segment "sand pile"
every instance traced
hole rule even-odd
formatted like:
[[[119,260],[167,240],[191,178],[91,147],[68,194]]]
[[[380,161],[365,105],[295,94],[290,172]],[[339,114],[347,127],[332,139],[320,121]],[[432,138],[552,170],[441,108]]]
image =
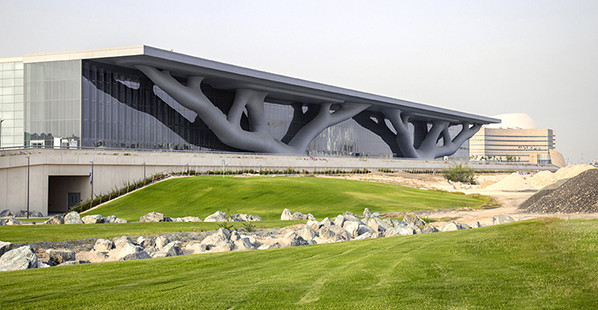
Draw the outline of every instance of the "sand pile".
[[[548,186],[532,196],[518,207],[529,213],[591,213],[598,212],[598,169],[589,169],[574,177],[567,180],[561,185],[556,184]]]
[[[568,166],[560,169],[554,173],[554,175],[557,180],[559,179],[570,178],[574,177],[587,170],[592,169],[596,169],[594,166],[590,165],[576,165],[572,166]]]
[[[537,188],[541,188],[554,183],[558,180],[554,173],[550,171],[541,171],[529,178],[529,182]]]
[[[500,181],[496,183],[485,188],[486,190],[491,191],[512,191],[516,192],[527,191],[535,191],[535,188],[524,178],[517,173],[512,173],[504,178]]]

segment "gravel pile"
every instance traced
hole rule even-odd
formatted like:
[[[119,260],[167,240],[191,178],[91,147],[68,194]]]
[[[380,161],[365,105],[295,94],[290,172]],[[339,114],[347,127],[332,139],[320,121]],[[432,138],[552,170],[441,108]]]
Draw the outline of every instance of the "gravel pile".
[[[591,169],[563,182],[558,182],[544,188],[540,191],[521,204],[519,208],[528,213],[591,213],[598,212],[598,169]]]

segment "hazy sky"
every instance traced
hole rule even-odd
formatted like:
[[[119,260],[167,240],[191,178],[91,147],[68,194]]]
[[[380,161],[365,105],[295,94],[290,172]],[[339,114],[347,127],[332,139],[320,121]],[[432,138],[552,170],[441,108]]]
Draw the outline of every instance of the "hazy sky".
[[[521,112],[529,114],[541,128],[553,128],[557,135],[557,149],[572,162],[598,160],[598,0],[527,1],[523,0],[477,1],[398,1],[164,1],[14,1],[0,0],[0,21],[1,31],[0,57],[20,56],[24,54],[126,46],[142,44],[265,71],[447,108],[489,116],[498,114]]]

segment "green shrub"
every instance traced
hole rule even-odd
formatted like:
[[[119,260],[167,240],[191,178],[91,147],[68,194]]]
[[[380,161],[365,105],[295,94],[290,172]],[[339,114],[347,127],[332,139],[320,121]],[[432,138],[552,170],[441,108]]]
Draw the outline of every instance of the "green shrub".
[[[450,164],[448,169],[443,172],[445,178],[450,181],[463,182],[468,182],[475,185],[475,171],[473,168],[469,168],[467,165],[463,165],[460,163],[455,164]]]

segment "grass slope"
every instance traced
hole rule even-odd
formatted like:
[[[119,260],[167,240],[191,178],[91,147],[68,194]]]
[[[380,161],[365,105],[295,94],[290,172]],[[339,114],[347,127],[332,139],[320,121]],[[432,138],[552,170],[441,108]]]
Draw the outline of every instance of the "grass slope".
[[[259,215],[266,220],[279,220],[283,208],[288,208],[293,212],[311,213],[317,218],[331,217],[347,211],[361,214],[365,207],[381,212],[428,209],[469,207],[476,208],[485,204],[489,198],[480,196],[472,197],[457,193],[421,190],[393,185],[368,182],[324,178],[302,177],[241,177],[197,176],[198,177],[178,178],[164,181],[135,192],[88,212],[90,214],[114,215],[135,222],[143,215],[153,211],[161,212],[171,217],[197,216],[204,217],[219,210],[229,213],[245,213]]]
[[[103,309],[126,308],[283,309],[303,308],[374,309],[405,308],[517,308],[594,308],[598,303],[598,241],[598,221],[573,221],[537,220],[463,231],[368,240],[271,250],[182,256],[172,258],[61,267],[0,273],[0,292],[3,308],[86,308]]]

